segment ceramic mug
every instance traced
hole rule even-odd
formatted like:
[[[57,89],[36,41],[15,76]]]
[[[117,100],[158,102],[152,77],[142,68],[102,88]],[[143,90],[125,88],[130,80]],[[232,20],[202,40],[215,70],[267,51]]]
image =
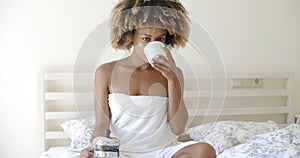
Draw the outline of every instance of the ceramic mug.
[[[144,48],[144,53],[149,63],[151,63],[156,56],[160,55],[164,56],[167,60],[167,56],[165,50],[162,48],[167,46],[161,42],[157,41],[152,41],[154,42],[149,42]]]

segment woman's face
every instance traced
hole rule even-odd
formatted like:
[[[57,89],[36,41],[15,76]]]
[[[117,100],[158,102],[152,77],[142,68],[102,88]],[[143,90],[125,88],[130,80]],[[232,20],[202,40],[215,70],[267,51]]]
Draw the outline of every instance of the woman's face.
[[[147,27],[143,27],[145,28],[139,28],[136,30],[135,30],[133,38],[134,38],[133,41],[134,46],[137,47],[137,46],[143,48],[148,43],[154,41],[159,41],[163,43],[167,42],[166,41],[166,30],[161,28]]]

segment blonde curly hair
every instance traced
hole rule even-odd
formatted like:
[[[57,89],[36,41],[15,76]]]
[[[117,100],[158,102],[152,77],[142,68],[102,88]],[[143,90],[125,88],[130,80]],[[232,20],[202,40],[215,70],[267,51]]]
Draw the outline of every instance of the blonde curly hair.
[[[133,38],[134,32],[137,28],[146,27],[155,27],[162,28],[167,30],[166,44],[170,45],[173,47],[184,47],[189,35],[190,30],[189,25],[190,21],[185,8],[178,0],[121,0],[113,9],[111,15],[110,23],[109,23],[111,34],[111,43],[113,48],[117,49],[128,50],[132,47],[133,43]]]

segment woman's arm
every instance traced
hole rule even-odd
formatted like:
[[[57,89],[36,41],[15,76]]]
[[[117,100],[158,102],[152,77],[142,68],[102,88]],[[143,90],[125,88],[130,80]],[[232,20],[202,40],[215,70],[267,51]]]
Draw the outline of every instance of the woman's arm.
[[[183,94],[183,89],[184,85],[182,72],[179,68],[177,71],[177,73],[178,75],[172,79],[168,80],[168,94],[169,98],[168,113],[168,118],[169,124],[174,134],[179,135],[183,133],[185,129],[185,127],[188,117],[188,115],[186,107],[184,103]]]
[[[108,87],[109,83],[107,69],[108,71],[107,66],[101,66],[96,70],[95,74],[94,87],[94,100],[95,120],[95,127],[91,140],[93,146],[94,139],[99,136],[105,136],[105,130],[109,128],[110,116],[110,109],[109,111],[107,96],[108,98]],[[92,152],[94,147],[88,147],[90,148],[83,149],[80,153],[80,158],[92,158],[93,156],[93,152]]]
[[[169,50],[165,49],[165,50],[167,54],[168,60],[161,56],[158,59],[159,62],[154,61],[152,64],[155,69],[161,72],[163,76],[167,79],[168,83],[168,95],[169,99],[168,110],[168,118],[169,124],[174,134],[179,135],[184,132],[186,123],[188,118],[188,115],[186,107],[184,103],[183,94],[184,84],[182,71],[178,68],[176,66],[173,58],[171,55]]]
[[[92,143],[94,139],[99,136],[105,136],[105,131],[109,128],[110,116],[111,116],[110,111],[108,104],[109,83],[109,74],[111,74],[107,71],[109,70],[109,66],[107,65],[102,65],[96,70],[95,75],[95,79],[94,83],[95,87],[95,92],[94,90],[95,96],[94,102],[95,116],[96,120],[95,121],[95,128],[93,132],[92,141]]]

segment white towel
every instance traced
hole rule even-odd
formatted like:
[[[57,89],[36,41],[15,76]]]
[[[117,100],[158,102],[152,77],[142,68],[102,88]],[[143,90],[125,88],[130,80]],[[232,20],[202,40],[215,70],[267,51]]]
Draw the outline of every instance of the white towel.
[[[167,108],[168,98],[164,97],[154,96],[132,96],[120,93],[113,93],[109,95],[109,104],[112,116],[111,117],[111,126],[112,136],[120,139],[121,145],[120,147],[121,153],[130,153],[134,152],[140,153],[144,153],[156,151],[172,144],[176,141],[176,137],[171,131],[167,121]]]

